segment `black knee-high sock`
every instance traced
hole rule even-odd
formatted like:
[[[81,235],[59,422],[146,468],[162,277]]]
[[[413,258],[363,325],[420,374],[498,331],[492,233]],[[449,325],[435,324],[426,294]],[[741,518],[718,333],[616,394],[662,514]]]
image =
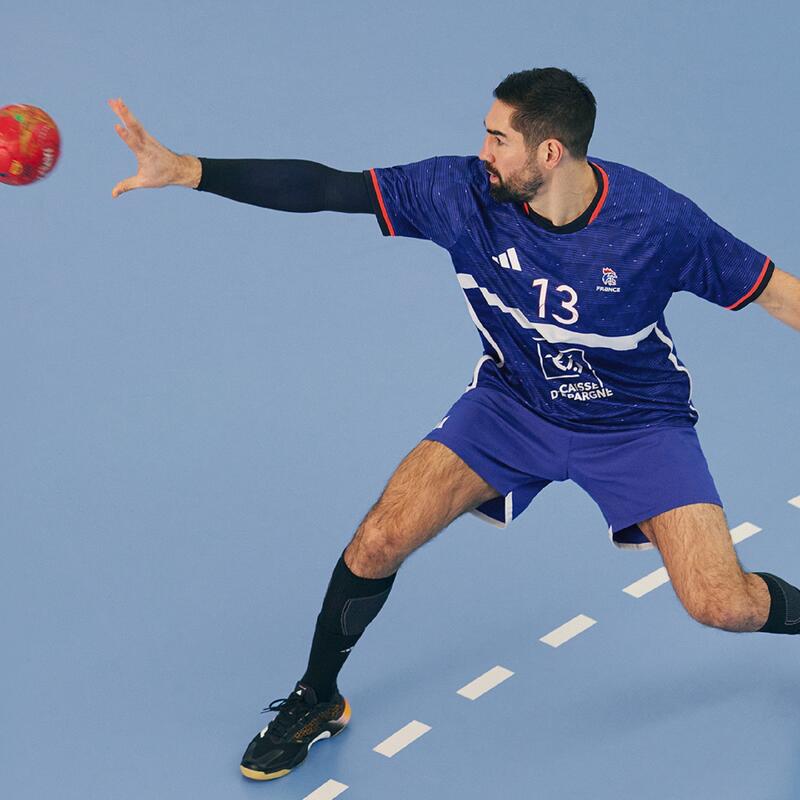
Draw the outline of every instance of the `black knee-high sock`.
[[[800,590],[772,574],[757,572],[767,585],[771,600],[769,614],[766,624],[759,630],[762,632],[788,634],[800,634]]]
[[[367,626],[379,612],[387,598],[395,578],[395,574],[384,578],[370,579],[357,576],[346,566],[343,554],[335,566],[317,621],[307,668],[301,683],[312,687],[320,700],[328,700],[337,690],[336,679],[351,650]]]

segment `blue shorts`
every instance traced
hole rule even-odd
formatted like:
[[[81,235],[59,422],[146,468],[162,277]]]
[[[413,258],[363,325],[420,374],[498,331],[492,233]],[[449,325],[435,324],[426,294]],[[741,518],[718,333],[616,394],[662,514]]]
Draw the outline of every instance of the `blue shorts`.
[[[443,443],[502,495],[474,509],[473,513],[501,527],[520,515],[536,495],[552,481],[573,480],[595,500],[608,524],[611,539],[618,547],[644,549],[652,547],[636,523],[674,508],[698,502],[722,505],[693,426],[654,427],[618,432],[574,432],[548,422],[511,397],[495,389],[477,387],[464,393],[426,439]]]

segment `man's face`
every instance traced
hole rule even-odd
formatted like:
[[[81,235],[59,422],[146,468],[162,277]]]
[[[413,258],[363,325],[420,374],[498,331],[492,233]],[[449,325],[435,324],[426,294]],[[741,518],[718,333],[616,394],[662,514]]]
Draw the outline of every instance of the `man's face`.
[[[522,134],[511,127],[511,119],[514,113],[514,108],[496,99],[485,118],[486,136],[478,157],[483,161],[489,176],[491,196],[498,202],[524,202],[532,199],[544,184],[543,171],[536,165],[536,154],[530,152],[525,143]]]

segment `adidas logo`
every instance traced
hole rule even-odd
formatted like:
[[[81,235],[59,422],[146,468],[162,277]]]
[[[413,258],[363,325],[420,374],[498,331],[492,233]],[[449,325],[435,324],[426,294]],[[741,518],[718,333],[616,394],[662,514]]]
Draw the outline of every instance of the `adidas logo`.
[[[503,268],[521,271],[522,269],[517,256],[515,248],[511,247],[503,253],[498,256],[492,256],[493,261]]]

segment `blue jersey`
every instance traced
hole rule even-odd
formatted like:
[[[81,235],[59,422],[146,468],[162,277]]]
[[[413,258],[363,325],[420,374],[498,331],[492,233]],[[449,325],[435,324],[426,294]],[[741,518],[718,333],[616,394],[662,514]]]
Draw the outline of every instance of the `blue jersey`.
[[[378,221],[384,234],[428,239],[449,250],[471,316],[485,348],[468,387],[485,386],[507,392],[547,420],[571,429],[584,431],[696,423],[697,413],[691,402],[691,377],[681,362],[664,319],[664,310],[673,292],[688,291],[729,309],[741,309],[763,291],[774,269],[771,259],[739,240],[710,219],[692,201],[645,174],[621,164],[589,158],[598,182],[596,198],[582,216],[566,226],[555,227],[524,204],[497,202],[491,197],[486,169],[477,157],[437,157],[413,164],[367,171]]]

